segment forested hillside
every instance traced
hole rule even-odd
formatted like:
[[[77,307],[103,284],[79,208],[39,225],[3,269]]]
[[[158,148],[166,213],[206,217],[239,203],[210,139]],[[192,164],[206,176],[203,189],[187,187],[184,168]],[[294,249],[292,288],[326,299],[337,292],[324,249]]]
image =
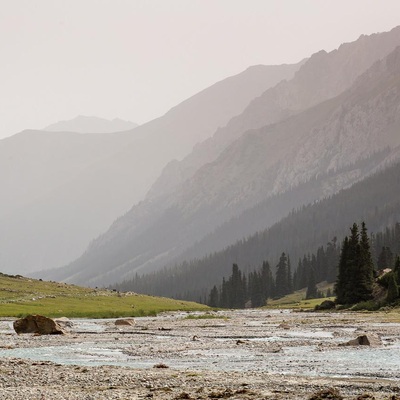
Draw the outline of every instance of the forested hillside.
[[[400,252],[399,243],[396,248],[396,238],[388,239],[394,236],[380,232],[400,221],[400,164],[398,163],[324,200],[302,207],[268,229],[241,240],[221,251],[210,254],[203,258],[186,261],[173,267],[141,277],[137,275],[134,279],[125,281],[116,287],[121,290],[133,290],[137,292],[198,300],[207,296],[212,287],[220,282],[224,276],[229,276],[233,264],[237,264],[246,272],[260,267],[266,259],[274,270],[282,253],[285,252],[296,266],[298,260],[308,253],[316,252],[319,247],[325,245],[336,237],[340,241],[347,234],[353,221],[365,221],[371,234],[378,233],[375,237],[377,250],[390,240],[393,252]]]

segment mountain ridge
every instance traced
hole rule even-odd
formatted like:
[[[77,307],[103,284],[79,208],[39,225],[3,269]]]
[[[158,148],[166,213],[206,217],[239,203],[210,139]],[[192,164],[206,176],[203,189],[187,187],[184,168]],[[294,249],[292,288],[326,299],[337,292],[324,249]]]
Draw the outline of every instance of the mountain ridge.
[[[283,120],[322,101],[336,96],[350,86],[360,74],[370,67],[375,61],[384,57],[398,45],[400,45],[400,27],[396,27],[389,32],[367,36],[362,34],[357,41],[340,45],[339,48],[328,53],[322,50],[314,54],[308,59],[303,60],[299,69],[291,81],[282,81],[251,101],[242,114],[232,118],[225,127],[218,129],[214,135],[194,147],[193,151],[179,163],[174,162],[165,168],[148,193],[146,198],[152,198],[175,191],[175,188],[191,177],[203,165],[216,159],[227,146],[240,137],[244,131],[260,127]],[[329,82],[327,75],[335,77]]]
[[[144,197],[146,192],[165,164],[173,158],[181,157],[189,151],[195,143],[210,135],[234,115],[241,112],[252,98],[282,79],[292,76],[297,69],[298,65],[267,66],[250,69],[212,85],[178,105],[161,117],[128,131],[110,134],[84,134],[60,132],[27,131],[0,141],[0,185],[5,193],[0,199],[0,264],[5,272],[19,272],[25,275],[33,270],[61,266],[80,256],[92,239],[104,232],[117,217],[123,214]],[[107,138],[108,145],[99,149],[95,143]],[[233,95],[243,87],[247,88],[240,97]],[[86,144],[79,148],[79,142]],[[219,107],[219,103],[224,103],[224,107]]]
[[[116,221],[107,233],[96,240],[81,257],[62,272],[58,279],[69,279],[67,275],[87,279],[91,285],[109,281],[119,274],[122,280],[130,274],[147,269],[162,267],[187,248],[229,218],[256,204],[266,197],[283,192],[321,172],[340,168],[388,147],[393,148],[390,157],[398,157],[396,150],[399,138],[394,135],[400,123],[396,113],[399,102],[399,68],[389,69],[391,61],[397,66],[399,49],[393,51],[393,55],[377,62],[358,79],[354,78],[352,86],[340,94],[279,122],[257,129],[249,130],[225,149],[216,161],[204,165],[174,193],[160,198],[150,196]],[[350,176],[335,184],[337,191],[355,179]],[[354,134],[363,141],[359,150],[353,148]],[[343,164],[340,159],[342,149],[351,158]],[[389,81],[394,80],[393,86],[382,87],[379,79]],[[364,115],[373,109],[367,124],[363,122]],[[346,75],[347,67],[337,73],[339,77]],[[290,87],[288,82],[282,82],[276,86]],[[396,28],[396,40],[400,39],[400,29]],[[378,131],[383,131],[376,148]],[[342,140],[337,149],[335,140]],[[294,131],[298,135],[295,143],[293,135]],[[304,71],[307,61],[299,71]],[[325,87],[334,86],[330,81]],[[358,101],[366,95],[366,101]],[[324,57],[323,52],[315,57]],[[308,94],[308,98],[313,98],[314,94]],[[318,93],[324,90],[318,86]],[[324,59],[325,66],[330,63]],[[273,96],[278,97],[276,90]]]
[[[140,125],[131,121],[128,121],[117,118],[110,120],[103,118],[92,116],[86,116],[80,115],[72,119],[60,121],[49,125],[43,128],[42,131],[57,132],[73,132],[85,134],[92,133],[109,133],[127,131],[135,128]]]

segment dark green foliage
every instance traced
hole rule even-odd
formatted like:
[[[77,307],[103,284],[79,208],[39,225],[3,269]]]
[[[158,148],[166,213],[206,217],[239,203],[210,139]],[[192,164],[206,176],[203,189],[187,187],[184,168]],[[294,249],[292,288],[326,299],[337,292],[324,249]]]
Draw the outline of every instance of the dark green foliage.
[[[382,303],[373,300],[369,300],[367,301],[363,301],[358,303],[351,307],[351,310],[354,311],[363,311],[361,310],[370,311],[376,311],[380,309],[383,305]],[[338,306],[337,309],[340,309]]]
[[[315,310],[328,310],[335,309],[336,305],[334,301],[329,300],[325,300],[320,304],[316,306],[315,305]]]
[[[397,285],[399,285],[400,287],[400,256],[397,256],[395,263],[394,270],[394,274]]]
[[[264,262],[260,270],[249,272],[248,275],[242,273],[237,264],[233,264],[231,276],[227,279],[223,278],[219,291],[215,285],[210,292],[208,305],[215,307],[230,308],[244,308],[247,304],[253,307],[260,307],[266,305],[267,298],[273,294],[274,286],[274,282],[268,262]]]
[[[348,294],[351,288],[347,285],[350,281],[350,276],[349,278],[350,272],[348,266],[349,240],[347,236],[346,236],[343,242],[342,247],[339,264],[339,271],[338,278],[335,285],[336,300],[338,304],[348,304]]]
[[[276,278],[275,280],[276,284],[275,297],[282,297],[287,294],[291,293],[291,277],[287,255],[283,252],[276,267]]]
[[[313,268],[311,268],[309,272],[308,280],[308,284],[306,294],[306,299],[310,299],[320,297],[319,295],[318,297],[318,290],[316,285],[315,272]]]
[[[217,287],[216,288],[215,284],[210,293],[208,303],[211,307],[218,307],[219,303],[220,303],[219,299],[219,295]]]
[[[366,301],[372,299],[372,295],[374,279],[374,265],[371,252],[370,243],[365,222],[362,222],[361,226],[360,245],[360,250],[358,264],[358,279],[356,279],[356,283],[357,293],[359,300],[357,301]]]
[[[223,282],[221,289],[221,297],[223,301],[222,307],[231,308],[244,308],[246,300],[246,278],[242,274],[237,264],[233,264],[232,269],[232,274],[227,281]]]
[[[247,305],[253,307],[260,307],[266,305],[268,297],[274,296],[275,285],[271,270],[268,262],[264,261],[260,269],[250,272],[246,275],[238,268],[237,264],[233,264],[231,276],[227,279],[223,278],[219,291],[215,285],[210,292],[208,305],[215,307],[232,308],[243,308]]]
[[[378,269],[392,268],[393,264],[393,254],[389,246],[383,246],[377,260],[377,265]]]
[[[335,286],[336,296],[336,300],[338,304],[353,304],[371,299],[374,279],[373,274],[373,263],[370,248],[369,240],[365,223],[362,223],[361,234],[360,234],[358,225],[354,223],[351,229],[351,233],[350,237],[346,237],[343,242],[339,265],[339,272],[337,281]]]
[[[386,299],[389,304],[395,302],[399,297],[399,290],[398,286],[396,282],[395,275],[392,271],[391,273],[387,274],[388,276],[388,288],[387,297]]]

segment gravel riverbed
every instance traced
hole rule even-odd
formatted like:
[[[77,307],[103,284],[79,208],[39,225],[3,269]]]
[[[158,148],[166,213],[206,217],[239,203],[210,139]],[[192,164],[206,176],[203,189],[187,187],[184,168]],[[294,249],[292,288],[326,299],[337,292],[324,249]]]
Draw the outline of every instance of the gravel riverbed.
[[[18,335],[13,331],[11,320],[0,320],[0,399],[77,399],[82,400],[99,399],[310,399],[315,393],[331,388],[336,388],[345,399],[400,400],[400,324],[387,322],[381,314],[349,313],[321,313],[260,310],[210,312],[211,318],[203,319],[201,313],[168,313],[151,318],[137,318],[135,326],[117,327],[114,320],[74,320],[66,335],[35,336],[30,334]],[[383,343],[377,347],[340,345],[366,332],[378,335]]]

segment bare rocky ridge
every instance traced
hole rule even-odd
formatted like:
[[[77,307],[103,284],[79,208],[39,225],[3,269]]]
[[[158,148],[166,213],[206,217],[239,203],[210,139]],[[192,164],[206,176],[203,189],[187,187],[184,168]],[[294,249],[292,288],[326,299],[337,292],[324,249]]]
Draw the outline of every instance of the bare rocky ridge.
[[[173,193],[177,186],[193,176],[200,167],[215,160],[227,146],[236,140],[247,130],[260,128],[267,125],[281,121],[292,115],[296,114],[325,100],[335,97],[350,87],[361,74],[371,67],[374,62],[387,56],[396,46],[400,45],[400,26],[389,32],[361,37],[355,42],[343,44],[338,49],[328,53],[321,51],[315,54],[305,61],[293,79],[281,82],[252,101],[240,115],[231,119],[227,125],[221,128],[210,138],[199,144],[180,162],[173,161],[166,167],[149,192],[147,198],[156,198],[166,193]]]
[[[356,313],[343,314],[333,313],[315,313],[262,310],[212,312],[209,319],[197,318],[205,315],[195,313],[190,320],[185,313],[167,313],[153,318],[137,318],[135,326],[117,327],[110,321],[98,320],[92,324],[98,328],[90,330],[80,329],[78,319],[69,335],[57,336],[18,335],[4,331],[5,321],[0,321],[2,332],[0,368],[0,399],[50,398],[55,399],[139,399],[152,398],[169,400],[184,399],[208,399],[223,398],[235,400],[244,399],[309,399],[316,393],[334,391],[345,399],[372,398],[376,400],[396,400],[400,398],[399,375],[400,324],[391,321],[392,315],[385,313],[374,314]],[[367,329],[368,333],[381,337],[383,342],[376,347],[362,346],[357,347],[337,346]],[[68,349],[67,361],[58,355],[64,347]],[[126,366],[108,365],[117,359]],[[26,359],[14,358],[25,351]],[[71,363],[75,354],[77,361]]]

